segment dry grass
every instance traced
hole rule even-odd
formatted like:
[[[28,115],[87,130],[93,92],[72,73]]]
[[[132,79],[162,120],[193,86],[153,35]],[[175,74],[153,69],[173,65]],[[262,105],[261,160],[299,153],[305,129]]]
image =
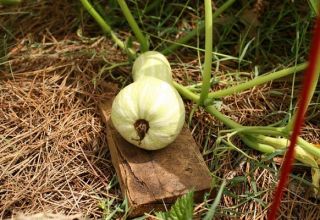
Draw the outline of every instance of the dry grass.
[[[42,212],[101,218],[103,211],[99,207],[99,203],[107,198],[114,198],[117,203],[120,194],[118,188],[109,190],[114,171],[110,161],[110,157],[106,143],[104,126],[97,111],[97,106],[100,101],[111,96],[108,83],[104,82],[98,70],[103,67],[102,63],[105,58],[109,62],[118,62],[124,59],[118,52],[105,38],[87,39],[84,43],[82,38],[75,42],[74,36],[64,36],[65,40],[58,41],[48,30],[46,34],[41,35],[42,40],[40,44],[33,38],[33,32],[22,38],[9,52],[6,62],[1,66],[0,73],[0,192],[0,219],[7,218],[20,213],[31,214]],[[120,75],[123,69],[117,68]]]
[[[0,88],[0,101],[1,105],[0,112],[0,132],[1,136],[0,159],[1,168],[0,177],[1,188],[0,201],[0,210],[1,218],[8,217],[18,212],[32,213],[45,211],[60,212],[67,214],[82,213],[96,218],[102,214],[98,207],[99,200],[108,197],[118,197],[117,195],[106,190],[112,176],[113,172],[105,139],[104,128],[96,109],[96,104],[99,96],[93,92],[93,84],[85,74],[75,70],[75,66],[71,64],[61,64],[55,66],[51,65],[46,68],[18,73],[13,73],[13,77],[1,79]]]
[[[122,85],[129,82],[130,67],[125,65],[110,69],[114,63],[121,63],[128,60],[112,43],[103,37],[89,38],[74,34],[78,27],[85,27],[93,36],[95,30],[99,30],[96,25],[90,26],[84,17],[79,18],[79,11],[77,6],[61,0],[54,3],[47,1],[39,1],[24,5],[18,9],[10,8],[2,11],[15,12],[15,16],[0,16],[0,23],[12,28],[13,37],[8,40],[6,61],[0,68],[0,218],[9,218],[20,213],[31,214],[44,212],[95,218],[101,218],[104,212],[98,207],[101,200],[115,198],[115,203],[122,203],[118,185],[110,190],[109,185],[114,174],[105,138],[104,126],[98,113],[97,106],[100,101],[111,95],[107,81],[115,81]],[[236,144],[257,160],[249,159],[240,153],[214,145],[218,132],[226,128],[214,118],[201,110],[197,110],[193,115],[190,125],[194,137],[201,149],[209,167],[215,176],[226,177],[229,181],[227,194],[223,196],[217,215],[219,219],[265,219],[267,211],[277,179],[274,172],[276,162],[266,161],[257,153],[249,150],[236,139]],[[237,122],[248,125],[268,124],[281,119],[288,108],[291,84],[283,81],[258,87],[234,96],[226,97],[221,110]],[[292,180],[285,195],[281,210],[281,219],[316,219],[320,214],[319,203],[311,200],[304,184],[297,180]],[[172,60],[175,79],[185,84],[190,80],[199,81],[199,68],[196,57],[185,56],[178,60]],[[320,132],[316,124],[310,122],[303,136],[314,143],[320,142]],[[221,80],[215,89],[226,87],[236,79],[217,72]],[[197,214],[206,212],[206,201],[195,208]],[[307,168],[295,171],[297,175],[310,178]],[[192,104],[186,101],[187,113],[191,112]],[[220,71],[233,70],[227,64]],[[275,90],[285,95],[276,96],[271,92]],[[33,15],[20,14],[24,11],[33,12]],[[250,78],[252,75],[243,75],[242,79]]]

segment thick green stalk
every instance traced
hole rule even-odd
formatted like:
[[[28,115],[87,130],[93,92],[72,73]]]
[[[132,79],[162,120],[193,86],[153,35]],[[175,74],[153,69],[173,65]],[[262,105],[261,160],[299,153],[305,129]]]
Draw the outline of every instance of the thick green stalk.
[[[286,138],[280,138],[268,137],[264,135],[258,135],[255,135],[255,137],[258,141],[262,143],[271,145],[278,148],[283,148],[288,146],[288,141],[289,135],[281,135],[285,137]],[[300,147],[307,152],[312,155],[320,159],[320,149],[317,148],[317,147],[310,143],[299,137],[297,142]]]
[[[203,31],[205,27],[205,25],[203,21],[200,21],[197,27],[193,30],[189,32],[184,36],[178,40],[177,41],[177,42],[173,44],[161,51],[162,54],[167,55],[171,54],[171,53],[182,45],[186,43],[197,35],[198,33]],[[213,13],[212,18],[213,19],[217,18],[220,14],[231,6],[235,1],[236,0],[228,0],[218,9]]]
[[[271,154],[275,152],[276,150],[276,149],[269,145],[268,145],[261,143],[254,138],[254,136],[248,135],[240,135],[241,139],[247,146],[251,147],[251,148],[256,150],[267,154]]]
[[[285,128],[261,127],[247,127],[240,124],[232,120],[220,112],[213,106],[208,106],[204,109],[212,115],[229,127],[233,129],[237,129],[240,132],[239,135],[245,144],[252,148],[264,153],[269,153],[273,151],[272,147],[265,144],[259,142],[255,137],[258,135],[261,137],[261,135],[268,135],[283,136],[287,138],[289,136]],[[195,94],[188,89],[181,85],[173,81],[173,85],[182,96],[196,103],[199,101],[199,95]],[[298,144],[307,152],[319,158],[320,158],[320,150],[312,144],[308,142],[301,138],[298,138]],[[242,129],[247,131],[246,133],[241,131]],[[256,129],[254,130],[251,129]]]
[[[243,126],[239,124],[230,119],[226,116],[220,112],[213,106],[208,106],[204,108],[207,110],[205,111],[207,111],[214,116],[220,120],[229,127],[232,128],[239,128]],[[180,94],[186,98],[193,101],[194,102],[198,102],[200,98],[199,99],[199,95],[195,94],[188,89],[176,82],[173,82],[174,87],[175,87]]]
[[[263,144],[259,143],[258,141],[254,141],[254,136],[239,134],[239,137],[240,135],[242,141],[248,146],[253,149],[260,151],[260,152],[269,154],[274,153],[275,149],[273,147]],[[237,123],[230,119],[226,116],[220,112],[213,106],[209,106],[205,108],[207,112],[208,112],[217,118],[221,121],[226,125],[231,128],[235,129],[245,127]]]
[[[298,141],[298,143],[304,150],[320,159],[320,149],[318,148],[314,145],[306,141],[300,137],[299,136],[297,143]]]
[[[270,154],[275,152],[275,150],[273,147],[263,144],[259,143],[259,142],[254,140],[253,136],[240,134],[238,135],[240,136],[242,141],[248,146],[253,149],[260,151],[260,152]],[[230,119],[226,116],[220,112],[213,106],[208,106],[205,108],[207,112],[208,112],[217,118],[221,121],[226,125],[231,128],[236,129],[240,128],[245,127]]]
[[[243,126],[240,128],[238,128],[235,130],[234,131],[240,134],[245,133],[255,135],[260,134],[272,136],[287,136],[287,134],[284,129],[285,128],[276,127],[258,126]]]
[[[284,149],[288,147],[290,142],[289,139],[285,138],[278,138],[270,137],[262,135],[258,135],[254,138],[258,141],[257,142],[268,145],[272,146],[277,149]],[[314,157],[315,155],[312,153],[310,153],[304,148],[300,145],[297,145],[295,151],[296,149],[296,153],[295,157],[300,161],[312,167],[318,167],[317,164],[317,163]]]
[[[272,132],[276,135],[282,134],[283,132],[283,128],[265,127],[249,127],[243,126],[237,123],[230,119],[219,111],[213,106],[209,106],[205,107],[206,111],[208,112],[223,122],[224,124],[233,129],[239,129],[240,133],[242,129],[244,130],[248,130],[248,132],[253,132],[259,130],[264,131],[264,133]],[[196,103],[199,102],[199,95],[196,94],[191,91],[182,85],[174,81],[173,80],[173,85],[182,96]]]
[[[254,79],[241,84],[224,89],[215,92],[209,93],[208,98],[221,98],[230,95],[235,94],[258,85],[277,79],[303,70],[307,67],[307,62],[306,62],[293,67],[267,74],[258,77]]]
[[[239,128],[243,126],[234,121],[230,119],[219,111],[213,106],[212,105],[210,106],[205,107],[206,111],[208,112],[224,123],[226,125],[231,128]]]
[[[239,134],[239,137],[240,135],[242,141],[248,146],[253,149],[260,151],[260,152],[270,154],[275,152],[275,149],[271,146],[266,145],[254,140],[254,136],[249,135]],[[211,114],[217,118],[221,121],[226,125],[231,128],[236,129],[245,128],[245,126],[241,126],[243,125],[237,123],[230,119],[226,116],[220,112],[213,106],[209,106],[205,108],[207,112]]]
[[[89,1],[87,0],[80,0],[84,7],[95,20],[101,27],[104,33],[109,34],[115,43],[122,49],[126,51],[130,57],[134,57],[135,56],[135,52],[130,48],[126,48],[126,46],[124,42],[116,36],[116,35],[112,30],[111,28],[98,13],[93,7]]]
[[[205,57],[203,75],[202,85],[199,103],[200,105],[204,105],[204,101],[207,97],[209,92],[210,84],[211,73],[212,61],[212,44],[213,40],[212,33],[212,9],[211,0],[205,0]]]
[[[142,33],[139,27],[129,9],[125,1],[126,0],[117,0],[118,3],[131,28],[135,35],[141,46],[141,51],[144,52],[148,51],[149,49],[148,41],[147,40]]]
[[[196,103],[200,102],[199,101],[199,96],[196,94],[192,92],[191,91],[180,84],[174,81],[173,80],[173,85],[180,94],[184,97]]]

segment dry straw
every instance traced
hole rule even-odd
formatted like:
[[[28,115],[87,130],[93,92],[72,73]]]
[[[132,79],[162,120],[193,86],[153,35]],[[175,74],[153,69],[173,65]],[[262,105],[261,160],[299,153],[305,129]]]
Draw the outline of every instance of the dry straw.
[[[104,212],[98,207],[102,199],[115,199],[115,205],[122,202],[119,187],[107,190],[114,173],[106,143],[104,126],[98,113],[97,106],[101,100],[111,95],[108,81],[115,80],[122,83],[129,82],[130,67],[117,66],[111,73],[106,69],[117,63],[123,63],[127,59],[105,37],[89,38],[75,36],[79,12],[75,6],[60,0],[55,2],[49,1],[33,1],[29,5],[25,4],[15,11],[17,15],[0,16],[0,24],[7,25],[18,24],[26,29],[21,33],[22,28],[16,28],[12,42],[16,45],[9,48],[7,60],[0,68],[0,218],[7,218],[24,213],[24,217],[37,213],[46,213],[63,214],[71,217],[82,217],[101,218]],[[193,115],[190,125],[194,137],[203,151],[206,162],[216,176],[232,179],[241,177],[247,180],[233,185],[229,183],[228,190],[234,194],[224,195],[220,204],[221,216],[236,216],[243,219],[265,219],[273,188],[276,181],[272,169],[267,166],[268,162],[259,166],[238,152],[224,149],[214,144],[218,132],[225,128],[210,115],[198,109]],[[289,81],[282,80],[225,98],[222,111],[240,123],[250,125],[260,125],[267,124],[282,119],[289,103],[289,97],[291,85]],[[320,214],[319,204],[307,198],[304,188],[299,181],[292,180],[287,189],[279,218],[316,219]],[[196,56],[179,55],[182,61],[178,64],[174,61],[172,66],[175,79],[185,85],[191,80],[199,81],[199,68]],[[304,131],[304,137],[314,143],[320,141],[320,130],[310,123]],[[216,73],[221,81],[214,87],[218,89],[228,87],[231,83],[236,82],[235,76]],[[206,211],[206,202],[195,206],[195,213],[200,214]],[[89,25],[84,21],[85,30],[97,31],[100,27]],[[23,12],[32,11],[35,15],[25,20]],[[248,149],[235,139],[234,143],[243,150]],[[244,202],[242,195],[247,195],[252,192],[252,197]],[[187,112],[191,112],[192,106],[186,101]],[[251,151],[250,155],[260,160],[261,158]],[[221,65],[221,72],[230,67]],[[303,169],[295,171],[302,174],[307,170]],[[102,75],[98,74],[101,69],[107,70]],[[243,73],[242,78],[250,77],[247,73]],[[51,214],[38,214],[38,216],[51,216]],[[315,115],[314,120],[318,120],[320,115]]]

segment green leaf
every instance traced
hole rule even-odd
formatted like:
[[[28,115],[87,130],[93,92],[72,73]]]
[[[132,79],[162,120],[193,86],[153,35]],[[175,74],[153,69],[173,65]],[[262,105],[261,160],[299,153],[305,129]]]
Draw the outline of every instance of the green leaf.
[[[312,11],[314,17],[315,16],[320,12],[318,12],[319,6],[319,0],[309,0],[308,3],[309,1],[309,5]]]
[[[126,41],[126,47],[128,48],[132,48],[133,44],[133,41],[131,36],[129,36]]]
[[[193,204],[194,206],[193,197],[194,193],[195,192],[191,191],[189,192],[177,200],[175,203],[168,212],[160,212],[156,213],[157,218],[165,220],[192,220],[193,214]]]
[[[221,185],[217,195],[209,210],[203,220],[209,220],[213,219],[216,209],[222,197],[223,193],[223,191],[226,185],[226,181],[224,179]]]

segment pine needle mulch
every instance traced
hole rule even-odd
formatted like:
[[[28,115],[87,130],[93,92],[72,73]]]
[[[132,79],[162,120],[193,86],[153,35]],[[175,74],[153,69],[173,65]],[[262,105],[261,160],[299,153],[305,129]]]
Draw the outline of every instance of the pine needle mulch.
[[[24,215],[34,214],[47,219],[78,219],[85,217],[100,219],[107,213],[98,206],[104,200],[114,200],[113,205],[122,203],[119,186],[114,183],[114,170],[111,163],[105,136],[105,129],[97,107],[100,101],[110,96],[110,81],[115,81],[121,86],[130,82],[130,67],[125,56],[105,37],[85,37],[80,34],[76,35],[78,8],[59,0],[53,4],[48,1],[44,1],[21,6],[16,15],[1,19],[11,26],[16,24],[26,28],[23,32],[11,33],[15,37],[9,41],[10,45],[6,58],[0,67],[0,218],[28,219]],[[281,162],[264,161],[260,154],[249,150],[235,138],[234,143],[256,160],[249,159],[240,152],[215,144],[219,130],[228,129],[211,116],[201,110],[197,110],[190,121],[190,128],[214,177],[228,179],[227,191],[219,204],[219,210],[215,215],[220,219],[265,219],[277,178],[275,174],[275,164],[279,165]],[[281,119],[288,108],[291,84],[285,81],[261,86],[225,99],[221,110],[237,122],[244,124],[267,124]],[[319,202],[309,199],[308,189],[301,179],[291,179],[282,204],[280,218],[285,219],[316,219],[320,214]],[[200,72],[196,57],[183,57],[172,62],[175,80],[185,84],[187,79],[199,80]],[[320,133],[315,117],[304,132],[304,137],[314,143],[320,140]],[[206,213],[210,199],[195,206],[195,215]],[[307,168],[294,171],[297,176],[311,179]],[[222,78],[216,88],[229,86],[232,77]],[[84,30],[100,30],[96,25],[90,25],[83,20]],[[30,20],[22,19],[25,11],[34,11]],[[193,107],[190,102],[186,102],[187,113],[191,112]],[[285,96],[274,97],[274,91]],[[182,62],[188,63],[187,71]],[[272,116],[272,111],[280,113]]]
[[[49,61],[41,61],[42,65],[46,63],[48,67],[38,69],[34,68],[39,60],[32,58],[10,64],[20,68],[11,75],[5,73],[0,82],[0,146],[0,218],[8,217],[18,212],[41,212],[45,210],[54,212],[61,212],[69,215],[81,212],[86,216],[97,217],[102,215],[99,206],[99,200],[112,197],[118,200],[118,192],[108,192],[108,186],[113,175],[113,171],[106,142],[104,127],[96,110],[97,103],[103,98],[107,97],[108,93],[98,94],[91,81],[89,71],[81,70],[72,63]]]

